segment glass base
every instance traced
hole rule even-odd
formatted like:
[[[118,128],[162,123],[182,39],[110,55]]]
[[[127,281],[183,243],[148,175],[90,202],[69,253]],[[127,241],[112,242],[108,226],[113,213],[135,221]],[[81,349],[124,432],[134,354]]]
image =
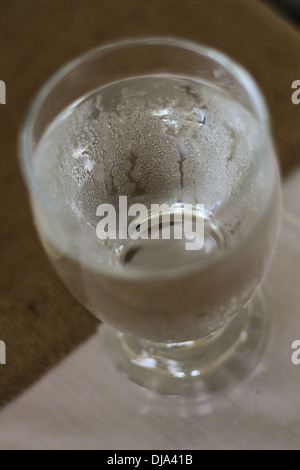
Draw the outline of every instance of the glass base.
[[[136,338],[120,332],[107,325],[101,325],[100,330],[101,342],[112,363],[132,381],[152,391],[162,394],[205,398],[218,391],[231,387],[250,372],[258,362],[265,346],[269,328],[269,317],[264,296],[260,293],[255,295],[239,314],[225,327],[210,336],[194,341],[187,341],[183,343],[162,344]]]

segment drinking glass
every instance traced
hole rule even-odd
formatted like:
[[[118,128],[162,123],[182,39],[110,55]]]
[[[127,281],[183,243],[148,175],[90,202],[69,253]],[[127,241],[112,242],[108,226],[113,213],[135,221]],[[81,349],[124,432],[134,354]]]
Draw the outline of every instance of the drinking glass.
[[[102,322],[100,329],[101,343],[111,363],[136,383],[162,394],[206,397],[235,383],[256,365],[262,354],[269,328],[269,311],[262,292],[261,284],[273,252],[279,217],[280,195],[278,169],[265,102],[255,82],[243,68],[218,51],[183,40],[168,38],[144,38],[117,42],[92,50],[65,66],[48,81],[33,102],[22,130],[20,141],[20,161],[29,192],[35,224],[42,243],[58,275],[73,295]],[[191,230],[186,232],[184,223],[189,217]]]

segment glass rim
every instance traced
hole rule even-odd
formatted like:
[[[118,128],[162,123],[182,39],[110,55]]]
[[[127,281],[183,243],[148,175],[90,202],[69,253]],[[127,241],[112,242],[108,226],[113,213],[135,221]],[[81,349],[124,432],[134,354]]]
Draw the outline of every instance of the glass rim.
[[[34,121],[40,107],[51,89],[68,73],[82,62],[102,52],[132,46],[141,46],[145,45],[162,46],[172,46],[187,50],[211,58],[233,74],[234,76],[247,92],[255,109],[259,123],[259,138],[260,142],[257,146],[263,148],[266,137],[270,135],[270,127],[268,111],[262,94],[255,80],[246,69],[230,58],[225,54],[207,45],[200,44],[187,40],[174,37],[142,37],[132,38],[109,42],[103,45],[91,49],[68,62],[57,70],[42,86],[33,99],[25,116],[19,136],[19,159],[22,172],[29,190],[36,192],[46,206],[53,211],[53,201],[40,185],[38,180],[33,171],[31,163],[31,150],[30,146]]]

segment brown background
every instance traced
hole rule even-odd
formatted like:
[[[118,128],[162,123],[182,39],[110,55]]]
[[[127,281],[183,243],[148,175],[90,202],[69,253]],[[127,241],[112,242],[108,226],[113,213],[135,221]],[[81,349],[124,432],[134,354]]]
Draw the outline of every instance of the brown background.
[[[0,105],[0,140],[1,160],[0,183],[0,338],[7,343],[7,366],[0,365],[0,406],[5,403],[36,380],[42,374],[95,330],[97,323],[65,290],[53,273],[39,244],[32,224],[24,186],[18,169],[17,154],[17,135],[28,104],[42,83],[60,66],[82,52],[111,40],[128,37],[152,35],[172,35],[211,45],[228,54],[245,66],[254,76],[265,94],[271,113],[275,139],[284,175],[293,169],[300,159],[300,108],[291,103],[291,83],[300,77],[300,34],[296,28],[257,0],[85,0],[0,0],[0,79],[5,81],[7,86],[7,105]]]

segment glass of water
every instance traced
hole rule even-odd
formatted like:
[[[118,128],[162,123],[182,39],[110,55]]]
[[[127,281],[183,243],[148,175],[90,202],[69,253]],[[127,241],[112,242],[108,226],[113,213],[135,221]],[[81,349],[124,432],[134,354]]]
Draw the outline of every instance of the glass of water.
[[[280,199],[278,170],[265,103],[254,81],[245,70],[218,51],[182,40],[162,38],[146,38],[119,42],[95,49],[67,65],[48,81],[32,104],[21,134],[20,145],[21,165],[29,191],[35,223],[43,245],[57,273],[69,290],[84,306],[104,323],[100,328],[101,342],[110,361],[134,381],[147,388],[163,394],[205,397],[236,382],[253,368],[261,356],[268,332],[268,311],[260,285],[272,255],[278,224]]]

